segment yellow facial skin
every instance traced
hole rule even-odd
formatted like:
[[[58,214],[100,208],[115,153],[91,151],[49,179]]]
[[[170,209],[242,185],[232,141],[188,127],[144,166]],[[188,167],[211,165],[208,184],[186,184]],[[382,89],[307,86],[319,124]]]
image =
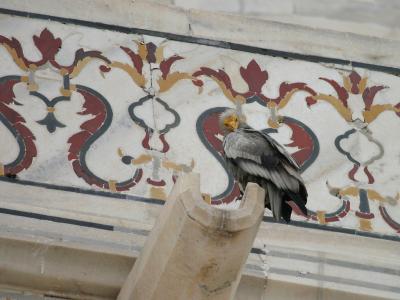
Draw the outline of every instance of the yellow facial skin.
[[[239,126],[239,120],[237,115],[231,115],[224,119],[224,126],[230,131],[235,131]]]

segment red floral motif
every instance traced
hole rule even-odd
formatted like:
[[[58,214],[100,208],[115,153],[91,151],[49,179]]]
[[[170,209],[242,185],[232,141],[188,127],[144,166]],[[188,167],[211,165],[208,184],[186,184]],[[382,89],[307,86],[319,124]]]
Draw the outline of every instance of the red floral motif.
[[[399,107],[399,103],[395,105],[389,104],[373,104],[376,94],[387,87],[381,85],[371,86],[367,86],[368,81],[367,77],[362,78],[357,72],[353,71],[348,76],[344,76],[342,85],[337,82],[337,81],[321,77],[320,79],[330,84],[336,92],[336,96],[323,94],[318,94],[307,98],[307,104],[310,106],[316,104],[318,100],[322,100],[327,101],[334,106],[337,111],[341,114],[344,119],[349,122],[353,121],[352,112],[348,106],[349,95],[360,95],[364,103],[364,110],[362,111],[363,117],[365,123],[370,123],[376,119],[383,111],[394,111],[398,116],[400,111]]]
[[[355,164],[354,164],[352,169],[348,172],[348,176],[351,180],[356,181],[358,181],[355,178],[355,174],[356,174],[360,166],[361,165]]]
[[[84,51],[82,48],[77,50],[75,54],[75,58],[71,65],[65,66],[58,64],[55,57],[62,45],[62,42],[60,38],[55,38],[53,34],[46,28],[37,36],[33,36],[34,43],[42,55],[41,59],[37,61],[30,61],[25,56],[19,41],[14,38],[9,39],[0,35],[0,45],[4,44],[8,46],[7,50],[10,52],[14,59],[22,62],[23,63],[18,65],[26,71],[33,66],[38,67],[43,65],[48,62],[57,69],[65,69],[69,74],[73,73],[79,62],[83,61],[86,58],[96,58],[104,61],[110,63],[108,59],[102,55],[100,51]]]
[[[394,106],[396,110],[396,115],[400,117],[400,102]]]
[[[335,90],[338,96],[338,98],[342,103],[345,107],[348,107],[347,100],[349,96],[348,93],[345,88],[339,85],[336,81],[329,79],[321,77],[319,79],[323,80],[330,84]],[[316,104],[316,101],[315,102]]]
[[[307,92],[312,95],[316,95],[315,91],[308,87],[306,83],[296,82],[298,83],[290,83],[282,82],[279,88],[279,96],[276,98],[268,98],[262,95],[261,97],[268,103],[269,102],[273,102],[280,106],[284,106],[281,102],[285,99],[292,93],[299,91],[303,91]]]
[[[13,88],[16,83],[18,83],[18,81],[14,80],[8,80],[2,83],[0,81],[0,102],[7,104],[9,104],[13,102],[14,100],[15,94],[14,96]]]
[[[68,152],[68,160],[71,161],[75,174],[86,182],[91,185],[95,185],[101,188],[112,189],[111,183],[95,175],[87,168],[85,160],[86,152],[93,142],[106,131],[109,126],[111,121],[108,117],[111,112],[107,107],[108,106],[100,95],[89,89],[82,86],[78,86],[77,90],[84,98],[83,110],[77,114],[84,115],[91,115],[95,117],[86,121],[80,126],[81,131],[71,136],[67,141],[70,145]],[[122,191],[127,190],[136,185],[141,180],[143,173],[141,169],[137,169],[135,175],[130,179],[124,182],[114,182],[116,191]],[[97,137],[93,139],[96,134]]]
[[[243,79],[248,84],[248,91],[240,93],[233,88],[231,80],[229,76],[225,71],[218,69],[217,71],[210,68],[204,67],[193,73],[193,77],[207,76],[219,83],[225,95],[229,99],[234,102],[238,101],[238,100],[243,102],[255,96],[257,96],[260,103],[267,106],[267,103],[272,102],[283,107],[283,106],[287,104],[287,101],[282,102],[295,92],[300,91],[304,91],[312,95],[316,95],[315,91],[313,90],[304,83],[300,82],[294,83],[289,83],[283,82],[279,88],[279,96],[276,98],[269,98],[262,93],[262,88],[268,79],[268,75],[267,71],[261,69],[257,62],[255,60],[251,60],[246,68],[240,67],[239,71]],[[192,82],[199,87],[203,85],[202,81],[196,80]]]
[[[28,168],[32,165],[33,158],[37,156],[37,152],[36,147],[34,142],[35,138],[32,132],[24,125],[25,119],[18,113],[6,105],[15,103],[14,97],[13,86],[21,81],[18,79],[10,79],[0,83],[0,113],[12,127],[15,131],[17,135],[21,139],[24,146],[22,158],[14,163],[4,166],[4,174],[17,174],[23,170]]]
[[[192,74],[195,78],[202,76],[207,76],[219,83],[223,90],[225,94],[230,100],[234,100],[238,95],[242,96],[241,94],[237,92],[233,89],[232,84],[230,78],[226,73],[226,72],[220,69],[216,71],[210,68],[206,67],[202,67],[197,71]],[[204,84],[198,80],[195,80],[194,82],[197,86],[201,86]]]
[[[324,215],[324,219],[325,223],[331,223],[339,221],[342,218],[346,217],[349,212],[351,207],[350,202],[349,200],[343,200],[342,205],[341,207],[334,212],[330,213],[325,213]],[[308,212],[311,219],[315,221],[318,221],[318,216],[316,212],[312,211],[309,210]],[[298,215],[302,215],[298,208],[296,208],[298,209],[293,211]]]
[[[174,84],[183,79],[196,80],[191,74],[179,72],[171,72],[172,65],[177,61],[183,59],[183,57],[176,55],[166,58],[164,57],[163,46],[158,46],[151,42],[147,43],[136,41],[137,46],[137,50],[135,51],[129,48],[121,46],[120,48],[130,57],[133,64],[133,66],[121,63],[116,61],[111,63],[111,67],[119,68],[128,73],[128,74],[136,85],[148,92],[146,83],[149,82],[143,73],[143,67],[145,63],[150,64],[150,74],[156,69],[161,70],[161,76],[157,79],[158,85],[158,92],[161,93],[170,89]]]
[[[156,63],[156,56],[155,54],[157,47],[154,43],[150,42],[151,43],[147,43],[146,46],[147,51],[146,60],[150,63]]]
[[[268,74],[267,71],[262,71],[261,69],[255,60],[252,60],[247,66],[246,68],[242,67],[240,69],[240,73],[242,77],[246,82],[249,88],[249,92],[253,93],[256,95],[260,94],[262,86],[265,84],[268,78]]]
[[[120,48],[130,57],[134,67],[140,75],[141,73],[142,75],[143,62],[140,56],[130,49],[126,47],[121,46]]]
[[[373,103],[373,101],[377,93],[385,88],[384,86],[373,86],[365,89],[362,95],[363,100],[365,104],[365,108],[366,110],[370,110]]]
[[[162,78],[165,79],[166,79],[169,73],[170,73],[170,69],[173,63],[179,60],[183,59],[183,57],[177,55],[173,55],[175,56],[172,56],[167,59],[163,60],[160,64],[160,69],[162,73]]]
[[[35,45],[41,53],[42,55],[42,61],[54,60],[56,55],[61,47],[62,43],[61,39],[59,38],[54,38],[53,34],[46,28],[41,32],[41,33],[39,37],[35,35],[33,36],[33,40]]]
[[[307,98],[306,96],[306,101],[308,107],[309,105],[309,107],[317,103],[317,102],[312,96],[308,96]]]
[[[387,210],[384,206],[380,205],[379,208],[379,210],[383,219],[384,219],[386,223],[398,233],[400,234],[400,224],[393,219],[389,214]]]
[[[73,73],[76,67],[78,66],[79,62],[83,61],[88,58],[96,58],[103,61],[107,63],[111,63],[110,62],[107,58],[102,55],[100,51],[85,51],[81,48],[75,52],[75,56],[74,60],[69,66],[65,65],[61,65],[57,63],[54,59],[50,60],[51,64],[58,69],[65,69],[69,75],[70,74]]]
[[[101,65],[99,68],[102,73],[106,73],[111,71],[111,68],[105,65]]]
[[[24,70],[27,70],[29,65],[33,63],[32,62],[26,59],[23,52],[21,45],[17,39],[13,38],[9,39],[5,37],[0,35],[0,45],[6,45],[8,46],[8,50],[13,49],[15,54],[15,56],[13,57],[15,61],[20,60],[22,60],[23,64]]]
[[[375,180],[373,176],[369,170],[368,171],[368,166],[365,166],[364,169],[364,173],[367,175],[368,179],[368,183],[370,184],[374,183]]]
[[[292,154],[293,157],[298,164],[301,165],[306,161],[313,155],[314,147],[314,142],[311,136],[301,127],[298,124],[290,122],[286,122],[287,126],[291,128],[292,132],[292,137],[291,135],[292,143],[285,145],[288,147],[297,147],[301,149]]]
[[[170,147],[168,143],[165,138],[165,134],[160,134],[158,137],[162,144],[163,145],[161,150],[158,150],[162,153],[165,153],[169,151]],[[152,149],[152,148],[149,143],[150,141],[151,135],[149,131],[146,131],[145,136],[142,141],[142,144],[143,148],[150,150]]]
[[[350,79],[351,85],[351,93],[355,94],[359,94],[360,93],[360,89],[359,85],[362,79],[360,75],[357,72],[353,71],[352,71],[348,77]]]

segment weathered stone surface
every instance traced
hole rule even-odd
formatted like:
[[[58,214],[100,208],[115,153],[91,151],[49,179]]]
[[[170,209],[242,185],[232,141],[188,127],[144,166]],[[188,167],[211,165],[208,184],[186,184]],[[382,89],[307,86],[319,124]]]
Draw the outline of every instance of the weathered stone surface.
[[[262,218],[264,207],[264,191],[255,184],[249,184],[243,199],[244,203],[243,207],[236,210],[226,210],[215,208],[205,203],[199,194],[199,177],[194,174],[189,174],[179,178],[149,237],[139,257],[125,283],[118,298],[119,300],[170,299],[233,299],[241,275],[241,271],[249,253]]]
[[[271,294],[282,299],[303,290],[304,300],[317,299],[319,294],[336,300],[345,294],[351,299],[398,299],[400,280],[397,242],[380,240],[346,234],[268,223],[261,226],[252,251],[247,260],[235,300],[259,300]],[[147,234],[133,224],[123,231],[108,231],[27,218],[3,215],[0,221],[0,291],[20,290],[49,295],[66,296],[76,299],[115,299],[141,250]]]
[[[302,20],[287,22],[283,17],[280,22],[271,17],[269,21],[249,16],[226,14],[211,11],[191,10],[185,10],[179,7],[141,0],[132,1],[128,0],[109,1],[105,0],[82,0],[79,5],[73,5],[67,0],[43,0],[37,1],[35,6],[28,0],[8,0],[0,4],[5,8],[14,9],[83,20],[91,20],[107,24],[111,24],[193,36],[201,38],[208,38],[233,42],[272,49],[300,53],[308,55],[320,55],[335,58],[394,66],[399,66],[399,41],[393,41],[390,37],[390,31],[385,30],[385,38],[376,38],[345,32],[335,32],[330,25],[318,27],[320,20],[303,21]],[[303,25],[311,22],[311,27]],[[96,14],[92,14],[93,9],[96,9]]]

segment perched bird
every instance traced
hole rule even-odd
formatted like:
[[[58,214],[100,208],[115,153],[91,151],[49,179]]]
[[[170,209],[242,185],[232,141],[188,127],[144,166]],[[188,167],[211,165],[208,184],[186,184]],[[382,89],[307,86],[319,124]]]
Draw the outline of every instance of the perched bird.
[[[220,128],[224,134],[223,144],[224,156],[228,169],[236,179],[242,192],[244,191],[248,182],[254,182],[260,185],[266,191],[265,204],[272,212],[275,220],[279,222],[283,218],[286,222],[290,221],[292,209],[287,202],[291,200],[298,206],[305,215],[307,215],[307,210],[305,206],[307,199],[307,192],[297,164],[287,151],[276,141],[268,135],[254,129],[250,127],[245,123],[244,116],[240,115],[233,109],[229,109],[221,114],[219,122]]]

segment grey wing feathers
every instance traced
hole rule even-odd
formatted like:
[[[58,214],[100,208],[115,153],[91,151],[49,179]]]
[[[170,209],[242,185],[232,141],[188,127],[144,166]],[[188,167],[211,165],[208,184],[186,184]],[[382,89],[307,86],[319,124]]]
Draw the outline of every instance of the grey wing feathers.
[[[296,178],[297,180],[303,184],[304,184],[303,178],[302,178],[297,169],[293,169],[293,168],[294,167],[290,166],[284,162],[283,161],[282,165],[287,172],[292,176]]]
[[[276,142],[275,141],[271,142],[272,138],[267,137],[263,134],[255,130],[246,128],[247,129],[239,129],[236,131],[229,134],[225,137],[223,146],[226,157],[234,160],[238,166],[247,172],[253,175],[260,176],[275,183],[278,188],[288,189],[298,193],[299,187],[299,182],[297,181],[303,182],[301,177],[297,171],[297,165],[293,166],[289,159],[293,160],[283,147]],[[275,157],[280,154],[284,155],[285,159],[281,160],[277,160],[277,165],[270,167],[265,165],[263,158],[270,156]]]
[[[268,182],[267,185],[268,196],[271,208],[271,210],[276,221],[280,221],[282,209],[282,194],[272,183]]]
[[[257,143],[257,139],[255,139],[251,136],[247,136],[238,130],[238,131],[229,134],[225,137],[223,145],[226,156],[233,159],[239,158],[243,158],[251,160],[261,164],[261,156],[262,152],[259,146],[261,144]]]
[[[286,150],[286,149],[275,140],[267,134],[261,133],[271,144],[275,149],[279,151],[279,153],[285,157],[296,169],[299,169],[299,167],[297,163],[293,158]]]
[[[307,192],[303,181],[298,171],[298,165],[286,150],[278,143],[270,137],[253,129],[245,127],[237,130],[226,135],[223,142],[224,153],[228,168],[241,186],[242,192],[248,182],[256,182],[268,192],[265,201],[265,205],[270,207],[277,222],[282,218],[289,223],[292,209],[286,201],[293,200],[306,216],[307,210],[305,205],[307,201]]]
[[[286,190],[290,190],[294,192],[299,192],[299,184],[297,179],[292,177],[284,171],[278,169],[278,170],[264,168],[263,166],[255,163],[249,160],[239,159],[237,161],[237,165],[242,169],[250,174],[262,177],[273,182],[278,188]]]

